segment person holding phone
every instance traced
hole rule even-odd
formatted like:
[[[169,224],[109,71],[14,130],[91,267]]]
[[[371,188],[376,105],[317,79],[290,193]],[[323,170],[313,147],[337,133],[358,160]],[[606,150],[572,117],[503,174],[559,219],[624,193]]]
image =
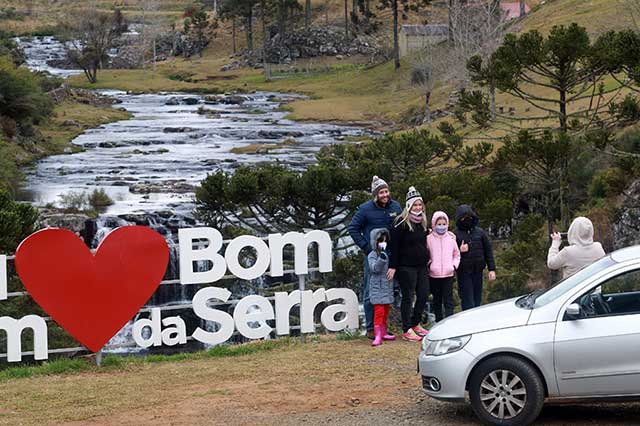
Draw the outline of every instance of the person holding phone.
[[[562,270],[563,280],[573,275],[583,268],[605,256],[605,252],[600,243],[593,241],[594,233],[594,228],[592,223],[587,217],[577,217],[571,224],[567,234],[567,238],[569,245],[560,250],[562,239],[562,235],[556,231],[551,236],[552,241],[548,253],[547,264],[550,270]]]

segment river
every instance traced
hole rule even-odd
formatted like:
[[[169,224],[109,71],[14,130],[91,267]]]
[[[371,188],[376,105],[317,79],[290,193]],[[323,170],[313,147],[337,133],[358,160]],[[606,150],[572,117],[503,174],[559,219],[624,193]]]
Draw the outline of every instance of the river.
[[[315,155],[323,146],[361,135],[366,131],[355,127],[288,120],[282,106],[300,95],[261,92],[212,96],[184,93],[131,94],[115,90],[101,90],[101,94],[115,98],[118,103],[113,107],[126,109],[133,115],[130,119],[111,123],[86,131],[72,141],[83,148],[82,152],[47,157],[26,170],[25,197],[35,205],[60,204],[62,195],[73,193],[88,193],[96,189],[104,189],[115,202],[95,220],[90,221],[93,228],[87,242],[94,248],[113,228],[134,224],[148,225],[164,235],[171,249],[171,258],[165,279],[174,280],[178,277],[176,229],[198,224],[195,212],[194,188],[209,173],[219,170],[231,172],[243,165],[278,162],[294,169],[302,169],[315,162]],[[181,314],[188,318],[187,324],[189,335],[198,325],[211,331],[215,324],[198,320],[189,309],[173,309],[190,303],[197,286],[166,284],[160,286],[145,307],[158,306],[169,308],[168,314]],[[64,46],[51,37],[40,37],[29,40],[20,40],[30,68],[60,77],[67,77],[80,71],[53,68],[47,61],[63,59]],[[131,340],[132,320],[107,345],[105,352],[135,353],[140,351]],[[253,293],[270,284],[268,277],[251,283],[237,281],[224,283],[238,297]],[[286,140],[290,143],[280,145],[278,149],[259,149],[253,153],[233,153],[232,149],[254,144],[272,148]]]

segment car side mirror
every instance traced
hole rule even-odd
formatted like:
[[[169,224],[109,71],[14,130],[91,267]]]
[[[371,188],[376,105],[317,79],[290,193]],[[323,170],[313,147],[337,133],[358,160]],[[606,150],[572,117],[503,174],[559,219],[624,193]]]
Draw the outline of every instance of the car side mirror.
[[[577,303],[573,303],[568,306],[566,310],[566,314],[565,314],[568,319],[573,320],[579,319],[581,316],[582,310],[579,304]]]

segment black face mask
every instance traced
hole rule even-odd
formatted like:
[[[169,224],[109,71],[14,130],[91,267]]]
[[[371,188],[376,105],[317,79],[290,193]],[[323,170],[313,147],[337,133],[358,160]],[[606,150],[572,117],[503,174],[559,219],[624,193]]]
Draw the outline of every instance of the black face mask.
[[[468,217],[463,219],[460,222],[460,227],[465,230],[469,230],[473,228],[473,219]]]

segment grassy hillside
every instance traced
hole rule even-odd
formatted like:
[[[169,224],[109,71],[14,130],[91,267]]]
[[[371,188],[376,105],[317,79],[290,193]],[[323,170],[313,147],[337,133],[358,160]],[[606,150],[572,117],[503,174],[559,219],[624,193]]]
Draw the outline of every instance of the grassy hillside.
[[[411,86],[409,79],[410,61],[405,61],[401,70],[397,73],[389,63],[371,67],[360,65],[365,59],[356,57],[341,61],[331,58],[300,60],[288,66],[275,67],[275,79],[266,81],[261,70],[245,69],[227,72],[220,71],[221,67],[230,61],[231,46],[230,29],[223,24],[216,38],[205,52],[204,57],[187,60],[176,58],[157,65],[156,73],[149,70],[105,70],[100,73],[98,85],[89,85],[82,76],[74,76],[70,82],[76,86],[90,88],[115,88],[134,91],[200,91],[204,92],[264,90],[305,93],[312,98],[290,104],[290,117],[303,120],[315,120],[373,122],[383,126],[399,122],[409,109],[420,107],[423,98],[419,88]],[[631,15],[626,9],[626,0],[549,0],[541,4],[540,0],[530,0],[533,12],[516,26],[520,32],[535,29],[546,32],[554,25],[576,22],[587,27],[590,32],[595,35],[607,29],[618,29],[631,25]],[[313,0],[315,23],[342,25],[343,0]],[[40,12],[33,14],[48,25],[52,23],[51,16],[78,7],[78,2],[60,0],[46,13],[43,0],[33,0],[34,8]],[[139,19],[143,0],[99,0],[98,5],[106,10],[116,5],[122,8],[131,19]],[[434,6],[410,17],[407,22],[429,21],[440,22],[445,20],[442,2],[434,2]],[[157,10],[148,13],[164,14],[170,19],[179,19],[181,11],[189,1],[159,1]],[[432,96],[432,109],[443,108],[449,95],[448,87],[440,87]],[[527,106],[505,95],[498,98],[501,105],[523,111]],[[378,12],[384,25],[383,32],[389,33],[389,11]],[[15,0],[0,0],[0,5],[10,4],[17,8],[26,3]],[[242,47],[244,40],[243,34],[239,34],[238,45]],[[260,37],[260,31],[256,31],[256,37]]]

